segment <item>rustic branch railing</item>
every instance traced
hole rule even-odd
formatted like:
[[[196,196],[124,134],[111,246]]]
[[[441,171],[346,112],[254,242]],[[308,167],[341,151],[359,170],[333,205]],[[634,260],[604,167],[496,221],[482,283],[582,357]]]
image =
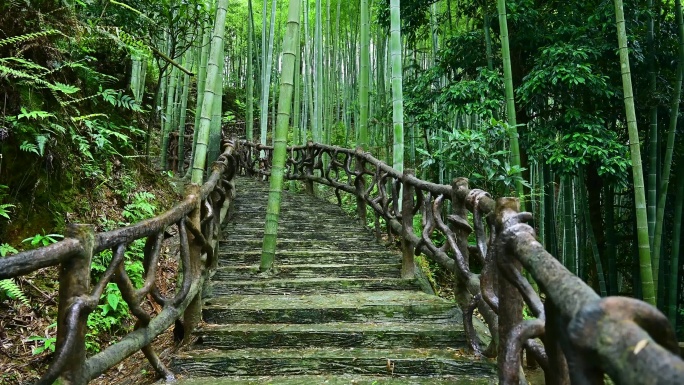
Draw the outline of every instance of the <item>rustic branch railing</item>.
[[[474,354],[498,358],[500,385],[519,385],[522,348],[535,357],[544,371],[547,384],[603,384],[605,372],[618,384],[684,384],[684,363],[678,355],[678,346],[674,333],[665,316],[652,306],[634,299],[619,297],[600,298],[591,288],[566,269],[537,242],[533,228],[526,224],[532,217],[529,213],[519,211],[519,201],[513,198],[500,198],[496,201],[485,191],[469,188],[467,178],[458,178],[450,185],[433,184],[416,178],[409,169],[403,175],[364,151],[310,143],[305,146],[288,147],[286,179],[303,181],[306,191],[313,192],[313,184],[318,183],[334,188],[337,199],[341,202],[340,190],[357,197],[357,214],[365,224],[367,205],[374,210],[376,234],[380,236],[380,217],[386,221],[389,236],[401,236],[403,249],[402,276],[411,277],[413,273],[413,252],[422,253],[455,274],[457,301],[462,310],[467,342]],[[238,153],[241,168],[248,174],[270,175],[273,148],[242,141]],[[492,335],[491,343],[485,348],[481,347],[472,322],[475,309],[482,315]],[[521,273],[522,266],[533,277],[545,297],[544,302]],[[421,216],[420,236],[415,235],[412,220],[417,213]],[[523,320],[523,304],[527,305],[534,318]],[[444,203],[451,200],[451,212],[445,215]],[[471,271],[471,265],[482,267],[479,275]],[[474,245],[469,244],[470,236],[474,236]]]
[[[37,384],[49,385],[59,378],[62,384],[85,384],[140,349],[160,376],[169,380],[174,376],[162,363],[150,344],[160,334],[182,317],[183,338],[188,338],[201,318],[201,293],[203,284],[209,270],[216,266],[217,260],[214,251],[218,242],[219,227],[235,194],[232,180],[237,170],[234,143],[228,142],[223,153],[213,165],[211,174],[203,186],[189,185],[184,200],[173,208],[158,216],[130,226],[97,234],[91,225],[69,225],[65,239],[49,246],[20,253],[0,260],[0,279],[20,276],[44,267],[59,266],[59,296],[56,349],[53,362]],[[132,314],[137,318],[135,330],[104,350],[86,360],[85,345],[87,316],[97,307],[105,287],[111,282],[117,285]],[[164,233],[168,226],[177,226],[182,267],[182,278],[174,296],[164,297],[155,285],[156,274]],[[124,254],[128,245],[134,241],[146,238],[144,250],[144,284],[139,288],[135,287],[124,268]],[[110,248],[114,257],[98,282],[90,285],[91,261],[94,255]],[[148,297],[163,309],[154,318],[141,306]]]

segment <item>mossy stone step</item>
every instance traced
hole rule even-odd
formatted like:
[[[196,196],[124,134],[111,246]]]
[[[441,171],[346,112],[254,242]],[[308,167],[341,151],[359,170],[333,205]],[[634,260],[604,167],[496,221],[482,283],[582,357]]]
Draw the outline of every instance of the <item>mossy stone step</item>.
[[[306,264],[320,263],[324,264],[335,263],[359,264],[394,263],[401,260],[401,255],[387,251],[383,252],[374,251],[342,250],[298,250],[276,249],[275,262],[276,266],[283,265]],[[259,264],[261,256],[261,248],[247,251],[233,251],[222,249],[219,250],[219,264],[223,266]]]
[[[458,322],[459,311],[453,303],[436,296],[415,291],[375,291],[331,294],[295,295],[232,295],[210,298],[205,303],[203,311],[204,318],[207,323],[299,323],[354,322],[407,322],[411,321],[426,322]]]
[[[366,231],[359,228],[357,223],[352,223],[332,217],[318,218],[314,219],[297,217],[290,220],[286,218],[280,219],[278,223],[278,228],[286,228],[303,226],[310,228],[321,226],[321,227],[344,230],[352,228],[356,231],[362,232]],[[264,226],[265,221],[264,220],[265,214],[260,217],[255,217],[259,214],[253,214],[256,216],[240,220],[239,218],[235,218],[235,222],[225,227],[230,228],[240,228],[259,227]]]
[[[284,238],[279,236],[277,240],[278,249],[301,250],[310,250],[314,249],[321,250],[343,250],[358,249],[361,238],[356,241],[344,239],[339,239],[326,241],[322,240],[294,238]],[[248,251],[262,248],[263,243],[263,239],[251,237],[249,238],[239,238],[237,234],[231,234],[230,238],[219,241],[221,251]],[[375,242],[375,239],[368,236],[367,241],[364,245],[363,250],[369,251],[388,252],[392,253],[384,246]]]
[[[298,279],[277,279],[257,281],[252,280],[248,281],[218,282],[212,283],[208,296],[215,296],[239,294],[245,295],[252,294],[276,295],[297,294],[325,294],[359,292],[361,291],[416,290],[420,289],[418,282],[412,279],[392,278],[302,278]]]
[[[340,230],[333,233],[320,229],[291,229],[278,229],[278,237],[301,239],[318,240],[324,241],[328,239],[332,242],[339,240],[347,242],[358,242],[357,249],[364,250],[363,244],[370,242],[374,242],[374,239],[370,233],[362,232],[355,232],[351,230]],[[247,238],[256,239],[261,239],[264,235],[264,227],[252,228],[235,229],[225,228],[222,234],[225,239],[243,239]]]
[[[304,374],[309,375],[332,374],[392,375],[407,376],[464,375],[488,377],[495,374],[494,364],[488,360],[476,360],[458,350],[434,349],[375,349],[353,348],[310,348],[308,349],[241,349],[228,351],[200,350],[177,354],[172,363],[174,371],[181,374],[197,376],[243,375],[247,376]]]
[[[206,325],[195,333],[199,338],[196,348],[209,348],[227,350],[250,348],[272,348],[341,347],[370,348],[380,349],[393,348],[465,348],[465,336],[461,324],[386,323],[327,323],[325,324],[252,324]]]
[[[374,376],[352,375],[344,374],[342,375],[324,375],[314,376],[310,375],[242,377],[205,377],[186,379],[178,379],[174,384],[179,385],[348,385],[352,384],[357,385],[493,385],[499,382],[494,376],[476,377],[463,375],[434,377],[424,377]]]
[[[334,264],[316,264],[278,265],[274,274],[270,275],[270,278],[278,279],[295,278],[314,278],[318,277],[323,278],[327,277],[344,278],[399,278],[401,275],[401,263],[385,264],[352,264],[336,263]],[[217,269],[214,276],[214,280],[246,280],[253,279],[260,280],[260,276],[259,265],[241,265],[237,266],[227,266]]]

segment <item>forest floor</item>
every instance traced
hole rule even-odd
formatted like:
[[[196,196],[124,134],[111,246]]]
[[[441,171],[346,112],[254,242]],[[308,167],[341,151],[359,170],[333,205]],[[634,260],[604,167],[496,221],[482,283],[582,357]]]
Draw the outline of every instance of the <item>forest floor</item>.
[[[29,301],[29,306],[7,298],[0,300],[0,385],[9,385],[33,383],[46,371],[53,359],[54,339],[56,332],[55,324],[58,299],[58,267],[41,269],[28,275],[16,278],[16,282]],[[121,197],[121,190],[103,184],[97,194],[87,191],[81,196],[72,197],[75,202],[80,202],[89,209],[65,215],[64,222],[96,224],[96,231],[103,231],[103,217],[110,223],[125,223],[127,219],[122,216],[123,202],[136,193],[144,191],[152,194],[159,214],[178,202],[181,196],[178,186],[182,186],[182,182],[177,180],[169,182],[169,178],[151,170],[137,170],[135,187],[126,193],[128,197]],[[90,383],[103,385],[152,383],[156,377],[154,371],[142,353],[138,352]],[[158,274],[157,284],[163,294],[174,291],[178,252],[171,238],[162,246],[166,256],[161,258]],[[89,356],[115,342],[133,328],[134,318],[130,317],[126,322],[111,327],[109,331],[101,331],[89,339],[100,347],[89,349]],[[153,344],[156,351],[163,359],[171,355],[175,347],[172,327],[157,338]],[[161,310],[157,305],[148,300],[144,306],[153,314]],[[31,234],[12,234],[13,245],[22,246],[19,240]]]

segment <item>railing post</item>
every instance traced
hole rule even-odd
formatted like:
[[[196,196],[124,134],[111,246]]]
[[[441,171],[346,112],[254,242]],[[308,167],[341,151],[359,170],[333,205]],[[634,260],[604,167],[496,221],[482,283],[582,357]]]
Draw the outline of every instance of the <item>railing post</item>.
[[[92,255],[94,247],[94,229],[93,225],[69,224],[65,236],[69,238],[74,238],[78,240],[82,248],[82,252],[65,261],[60,265],[59,276],[59,288],[58,293],[59,297],[57,327],[56,350],[55,357],[60,357],[70,330],[73,334],[74,343],[70,352],[64,352],[69,355],[60,377],[61,384],[67,385],[78,385],[87,383],[85,368],[86,353],[85,338],[87,331],[87,320],[89,312],[82,302],[83,309],[77,309],[78,315],[76,324],[71,324],[69,320],[70,308],[79,302],[86,301],[90,293],[90,274]]]
[[[402,205],[401,209],[402,213],[402,256],[403,254],[401,273],[402,278],[411,279],[415,276],[414,250],[411,243],[408,239],[408,235],[413,233],[414,187],[407,183],[403,183],[402,194]],[[412,169],[406,169],[404,172],[404,176],[414,176],[416,172]]]
[[[363,147],[357,147],[356,152],[355,169],[358,174],[355,181],[356,193],[357,217],[358,215],[361,225],[366,226],[366,215],[367,211],[366,206],[365,195],[366,185],[363,172],[364,170],[364,160],[362,156],[364,152]]]
[[[469,266],[468,237],[470,232],[462,226],[458,225],[459,222],[452,220],[451,217],[456,217],[467,224],[468,215],[468,211],[463,200],[459,198],[458,190],[469,190],[469,180],[466,178],[456,178],[452,180],[451,188],[452,187],[451,201],[452,207],[452,214],[449,218],[449,225],[456,237],[456,243],[466,265]],[[468,289],[468,283],[457,275],[454,290],[456,294],[456,300],[462,310],[467,309],[472,300],[472,296]]]
[[[520,368],[516,367],[513,372],[505,373],[502,369],[506,360],[506,349],[509,343],[508,339],[512,332],[523,320],[523,306],[522,297],[516,286],[509,281],[501,270],[500,266],[510,265],[510,268],[521,274],[522,264],[513,256],[509,255],[502,236],[509,219],[520,211],[520,202],[518,198],[499,198],[496,202],[495,212],[496,216],[496,239],[498,243],[495,256],[498,281],[499,299],[498,328],[500,341],[498,347],[497,363],[499,368],[499,383],[518,384]]]
[[[307,178],[310,176],[313,176],[315,159],[314,160],[314,155],[313,142],[308,140],[307,144],[306,155],[306,159],[309,159],[311,162],[305,166],[306,177],[304,180],[305,192],[310,195],[315,196],[315,192],[313,186],[313,181]]]
[[[202,304],[202,292],[201,287],[195,298],[193,298],[187,307],[183,315],[183,328],[184,330],[183,343],[188,343],[192,337],[192,332],[201,320]],[[199,279],[202,270],[203,262],[201,259],[202,253],[202,246],[190,231],[188,237],[190,256],[190,271],[193,281]],[[197,229],[202,229],[201,224],[201,205],[200,186],[196,184],[191,184],[186,188],[187,194],[196,196],[196,203],[195,207],[188,215],[187,219]]]

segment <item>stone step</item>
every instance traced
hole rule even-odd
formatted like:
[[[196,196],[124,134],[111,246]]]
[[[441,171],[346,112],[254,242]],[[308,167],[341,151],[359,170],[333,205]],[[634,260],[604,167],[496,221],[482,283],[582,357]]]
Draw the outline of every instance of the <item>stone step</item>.
[[[275,265],[316,264],[314,263],[328,264],[336,263],[357,264],[375,264],[396,263],[401,261],[401,255],[390,251],[378,252],[379,251],[337,250],[312,250],[280,249],[276,250],[275,261]],[[234,251],[219,249],[219,266],[246,265],[259,264],[261,256],[261,249],[257,249],[246,251]]]
[[[333,233],[340,231],[365,234],[371,233],[368,230],[362,229],[355,223],[346,223],[340,220],[335,220],[333,217],[326,220],[293,220],[289,221],[285,219],[281,219],[278,226],[279,231],[284,229],[329,231]],[[255,218],[240,222],[237,218],[236,222],[225,226],[224,229],[232,231],[246,229],[263,229],[265,222],[263,219]]]
[[[258,281],[213,282],[209,292],[204,294],[208,296],[215,296],[239,294],[245,295],[252,294],[256,295],[319,294],[345,293],[367,291],[378,291],[421,290],[417,281],[412,279],[390,278],[308,278],[304,279],[278,279]]]
[[[196,348],[208,348],[226,350],[253,348],[272,348],[346,347],[384,349],[389,348],[465,348],[465,334],[461,324],[382,323],[327,323],[325,324],[252,324],[206,325],[195,333],[199,337]]]
[[[495,372],[494,364],[488,360],[476,360],[463,354],[461,350],[435,349],[375,349],[353,348],[328,348],[324,349],[311,348],[307,349],[241,349],[228,351],[198,350],[177,354],[172,363],[172,367],[176,373],[197,376],[215,376],[238,375],[248,376],[273,375],[287,375],[300,374],[305,375],[338,374],[387,375],[410,376],[465,375],[492,378]]]
[[[340,230],[333,232],[329,229],[297,228],[278,229],[278,238],[290,238],[299,239],[318,240],[322,241],[329,240],[332,242],[339,240],[348,242],[353,241],[357,242],[357,248],[363,250],[363,244],[370,242],[375,242],[372,234],[364,231]],[[254,228],[247,228],[235,229],[227,228],[223,229],[222,236],[225,240],[243,239],[247,238],[256,239],[262,239],[264,235],[264,227],[256,227]]]
[[[345,239],[337,239],[328,241],[311,239],[291,238],[284,238],[280,235],[277,240],[278,249],[285,250],[345,250],[358,249],[362,238],[360,238],[356,241]],[[251,237],[247,238],[240,238],[238,234],[232,234],[229,239],[219,241],[221,251],[233,252],[238,251],[261,250],[264,239]],[[364,237],[365,244],[362,249],[368,251],[388,252],[388,248],[380,244],[376,243],[374,238]]]
[[[411,322],[437,323],[453,321],[458,323],[460,313],[455,304],[436,296],[416,291],[376,291],[351,293],[299,295],[230,295],[211,298],[205,301],[203,312],[204,320],[208,323],[220,324],[235,323],[296,323],[301,324],[337,322]]]
[[[335,264],[307,264],[287,265],[279,264],[275,273],[269,275],[269,279],[308,278],[324,278],[328,277],[341,278],[399,278],[401,274],[401,263],[387,264],[349,264],[337,263]],[[260,281],[260,276],[259,265],[252,265],[226,266],[217,269],[214,276],[214,280],[253,280]]]
[[[228,377],[203,377],[187,379],[178,379],[174,384],[179,385],[300,385],[304,384],[311,385],[423,385],[492,385],[499,383],[497,379],[491,375],[480,377],[465,375],[430,377],[421,377],[409,376],[405,377],[395,376],[371,376],[343,374],[339,375],[306,375],[243,377],[232,376]]]

